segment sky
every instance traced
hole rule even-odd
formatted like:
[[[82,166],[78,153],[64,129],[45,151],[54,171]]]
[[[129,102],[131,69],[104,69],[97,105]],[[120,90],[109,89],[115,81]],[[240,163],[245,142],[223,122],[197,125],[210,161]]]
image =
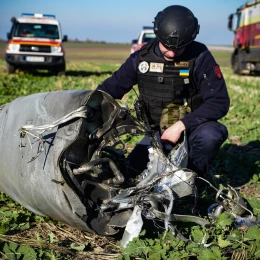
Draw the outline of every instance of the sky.
[[[227,29],[228,17],[230,14],[235,12],[237,8],[244,4],[247,0],[183,0],[179,1],[161,0],[0,0],[0,39],[6,39],[6,34],[10,31],[11,25],[11,17],[19,17],[23,12],[30,13],[39,13],[54,14],[61,24],[63,35],[68,35],[68,38],[73,40],[77,39],[83,41],[87,40],[98,41],[104,41],[110,43],[129,43],[136,38],[143,26],[153,26],[154,18],[158,12],[171,5],[182,5],[190,9],[198,20],[200,25],[200,31],[196,40],[202,42],[207,45],[232,45],[234,33]]]

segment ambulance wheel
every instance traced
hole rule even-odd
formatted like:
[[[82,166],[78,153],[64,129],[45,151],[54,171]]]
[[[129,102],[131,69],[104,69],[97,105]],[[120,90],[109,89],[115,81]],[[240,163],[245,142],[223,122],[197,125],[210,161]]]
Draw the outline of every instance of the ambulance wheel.
[[[6,63],[6,70],[8,74],[16,73],[15,72],[16,68],[14,68],[16,67],[8,63]]]
[[[65,74],[65,70],[59,70],[61,71],[57,71],[56,74],[58,76],[66,75]]]
[[[58,76],[65,75],[65,65],[61,66],[59,68],[51,69],[49,71],[50,74]]]

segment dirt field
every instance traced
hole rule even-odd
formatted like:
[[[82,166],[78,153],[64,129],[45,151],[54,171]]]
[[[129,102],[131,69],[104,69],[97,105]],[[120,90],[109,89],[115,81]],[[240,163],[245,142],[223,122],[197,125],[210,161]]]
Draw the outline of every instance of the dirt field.
[[[130,52],[131,44],[103,44],[99,43],[95,44],[81,43],[67,42],[63,45],[66,53],[66,57],[67,61],[113,61],[121,63],[125,61],[125,59],[129,56]],[[215,46],[207,46],[212,51],[229,52],[233,51],[231,47]],[[0,58],[4,59],[6,42],[0,42]]]
[[[68,45],[66,46],[65,44],[66,60],[69,61],[109,61],[114,62],[123,63],[129,55],[130,53],[130,45],[114,45],[114,46],[102,44],[103,45],[97,46],[83,46],[73,47]]]

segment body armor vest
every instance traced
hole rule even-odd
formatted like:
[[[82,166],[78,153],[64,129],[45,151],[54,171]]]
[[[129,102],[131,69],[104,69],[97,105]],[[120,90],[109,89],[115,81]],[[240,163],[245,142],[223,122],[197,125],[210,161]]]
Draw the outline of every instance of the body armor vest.
[[[168,107],[189,106],[191,110],[196,109],[201,103],[201,95],[192,82],[192,72],[195,59],[202,51],[194,51],[189,51],[190,48],[186,47],[185,54],[182,54],[176,61],[172,62],[165,61],[163,57],[156,54],[154,50],[158,41],[154,41],[145,45],[144,45],[140,51],[138,58],[137,70],[138,76],[138,86],[140,94],[140,99],[143,101],[151,119],[151,123],[158,126],[164,109]],[[172,117],[169,113],[168,117]],[[200,44],[196,42],[196,44]]]

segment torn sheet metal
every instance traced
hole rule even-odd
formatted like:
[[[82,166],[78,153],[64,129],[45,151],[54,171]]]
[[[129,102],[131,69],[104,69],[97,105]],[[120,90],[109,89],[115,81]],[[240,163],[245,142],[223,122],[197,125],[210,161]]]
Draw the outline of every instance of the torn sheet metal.
[[[125,230],[121,241],[121,245],[124,247],[126,247],[129,242],[133,240],[133,238],[138,237],[141,231],[143,225],[142,214],[142,208],[138,205],[136,205],[133,210],[132,214],[129,219],[125,228]]]

